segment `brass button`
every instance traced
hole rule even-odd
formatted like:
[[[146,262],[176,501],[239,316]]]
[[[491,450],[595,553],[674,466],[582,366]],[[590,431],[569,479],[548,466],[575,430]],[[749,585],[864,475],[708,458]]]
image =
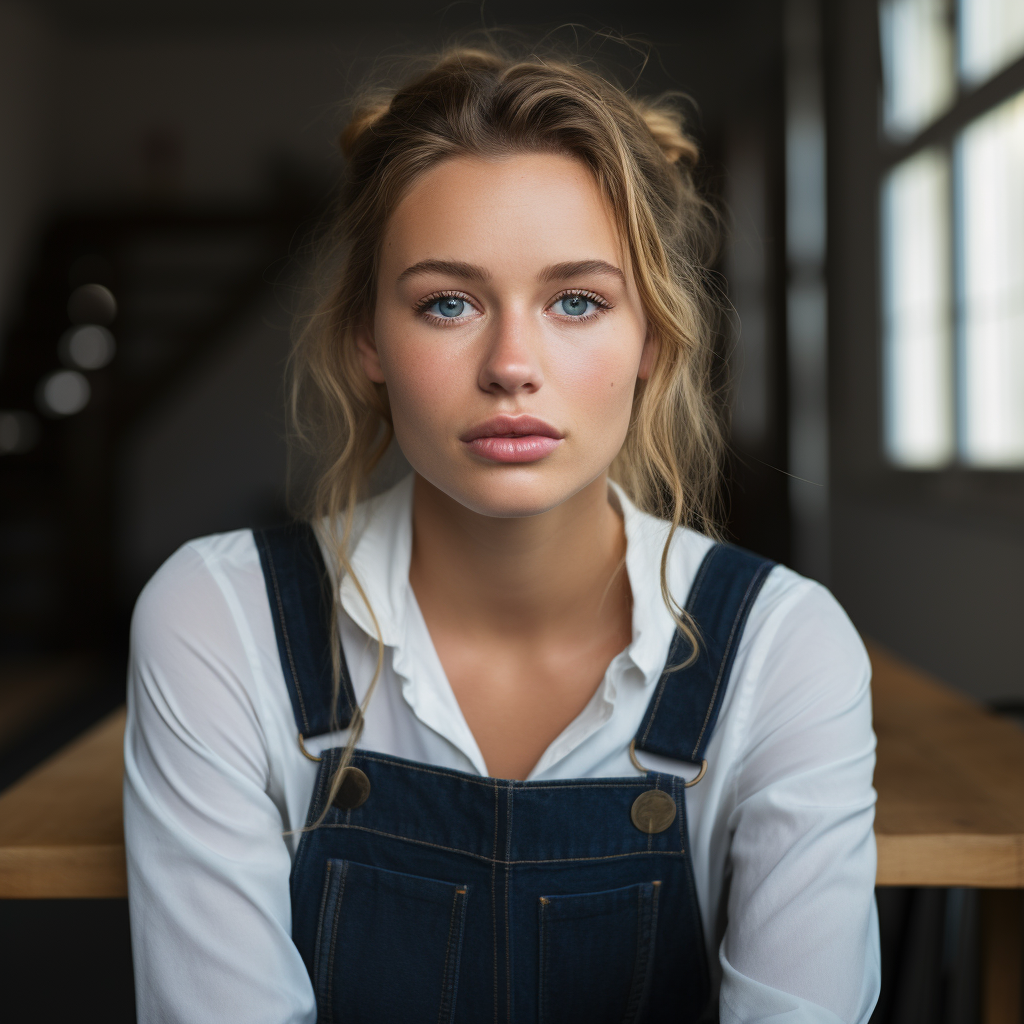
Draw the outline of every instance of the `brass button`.
[[[641,831],[648,834],[655,834],[665,831],[672,823],[676,817],[677,809],[675,802],[669,794],[660,790],[649,790],[640,794],[632,805],[630,814],[633,824]]]
[[[354,766],[348,766],[344,771],[341,783],[333,801],[334,806],[342,810],[351,810],[360,806],[367,800],[371,788],[369,779],[364,772]]]

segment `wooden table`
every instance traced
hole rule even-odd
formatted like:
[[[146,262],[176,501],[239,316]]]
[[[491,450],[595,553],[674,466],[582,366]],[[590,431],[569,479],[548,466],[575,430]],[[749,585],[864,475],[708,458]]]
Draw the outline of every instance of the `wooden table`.
[[[37,898],[126,897],[127,891],[122,812],[123,741],[125,710],[117,710],[0,794],[0,898]]]
[[[997,717],[876,646],[871,646],[875,724],[878,740],[876,836],[879,886],[966,886],[983,888],[983,1021],[987,1024],[1021,1024],[1022,907],[1020,897],[1024,884],[1024,730]],[[0,795],[0,898],[125,897],[126,887],[121,805],[123,709],[111,715]]]
[[[982,975],[982,1021],[986,1024],[1021,1024],[1022,1004],[1021,973],[1024,962],[1022,889],[1024,885],[1024,729],[992,714],[875,645],[869,645],[873,669],[874,726],[879,740],[875,784],[878,795],[875,830],[878,847],[877,885],[977,887],[981,889]]]

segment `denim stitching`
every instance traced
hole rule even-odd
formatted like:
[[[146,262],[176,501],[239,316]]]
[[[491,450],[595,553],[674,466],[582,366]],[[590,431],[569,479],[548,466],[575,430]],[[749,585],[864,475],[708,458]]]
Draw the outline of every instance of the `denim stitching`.
[[[457,1002],[457,993],[459,977],[461,966],[461,953],[466,903],[468,896],[468,884],[461,889],[456,889],[456,897],[460,897],[461,910],[459,916],[459,940],[456,946],[456,956],[452,978],[450,999],[451,1003],[451,1010],[449,1016],[449,1023],[454,1018]]]
[[[320,975],[321,949],[324,915],[330,887],[332,871],[332,861],[328,859],[319,913],[314,951],[313,973],[317,990],[320,990]]]
[[[541,1024],[545,1024],[547,1016],[545,1012],[545,1000],[547,993],[547,967],[548,963],[547,950],[547,926],[546,909],[549,904],[549,899],[540,896],[540,917],[539,956],[540,964],[539,969],[538,1014]]]
[[[313,822],[323,808],[322,804],[324,795],[324,781],[331,772],[327,767],[334,761],[332,756],[321,769],[318,775],[314,811],[307,822],[307,828]]]
[[[647,840],[647,846],[648,852],[651,852],[653,848],[653,833],[648,833]],[[660,791],[660,774],[656,774],[654,781],[654,791]]]
[[[506,1018],[507,1024],[511,1024],[511,975],[510,952],[509,917],[509,889],[510,869],[506,866],[505,871],[505,906],[504,910],[505,922],[506,962]],[[513,787],[507,785],[506,856],[506,865],[510,863],[513,814]]]
[[[326,764],[322,763],[318,772],[315,793],[306,820],[305,828],[309,829],[315,820],[320,808],[320,803]],[[297,879],[310,844],[309,836],[311,835],[311,831],[302,831],[291,872],[292,883]]]
[[[542,859],[535,860],[529,859],[523,859],[512,862],[516,864],[525,864],[534,865],[538,864],[581,863],[586,862],[612,860],[636,856],[667,856],[674,857],[679,856],[679,852],[672,850],[639,850],[619,854],[588,857]]]
[[[653,725],[663,696],[674,674],[665,670],[662,675],[654,700],[649,721],[640,740],[641,749],[646,741]],[[677,632],[670,647],[668,662],[672,664],[676,660],[675,653],[680,644],[680,634]]]
[[[622,1024],[631,1024],[635,1018],[638,1005],[637,989],[640,972],[640,958],[643,936],[644,887],[642,886],[638,889],[637,908],[637,945],[636,956],[634,960],[634,969],[626,1015]],[[646,958],[643,966],[646,968]]]
[[[716,544],[713,549],[709,549],[709,556],[706,556],[699,568],[698,572],[687,599],[687,607],[691,606],[695,603],[701,589],[708,573],[711,563],[722,549],[722,544]]]
[[[435,768],[427,768],[410,761],[397,764],[393,759],[378,757],[357,750],[357,757],[363,761],[399,767],[403,769],[441,776],[493,789],[498,782],[503,782],[516,789],[527,791],[536,791],[547,789],[610,788],[643,788],[644,783],[630,779],[611,783],[595,781],[591,782],[577,783],[566,780],[565,785],[557,780],[543,783],[526,780],[499,780],[492,777],[474,777],[467,774]]]
[[[265,531],[259,531],[263,537],[265,549],[281,625],[282,633],[289,665],[292,675],[303,721],[304,735],[308,733],[310,728],[304,702],[300,683],[293,656],[276,570],[270,545],[266,543]]]
[[[513,788],[521,792],[527,793],[549,789],[560,790],[605,788],[616,789],[642,789],[645,785],[641,779],[625,781],[621,783],[606,783],[596,782],[570,783],[565,785],[524,783],[517,783]]]
[[[438,1024],[443,1024],[445,1005],[448,994],[448,966],[457,905],[458,905],[459,892],[457,888],[453,894],[452,909],[442,974],[442,990],[438,1018]]]
[[[705,719],[690,759],[695,759],[712,713],[732,646],[736,637],[737,629],[741,621],[745,621],[752,590],[758,585],[764,576],[774,567],[774,563],[762,563],[749,584],[733,622],[722,658]]]
[[[685,843],[683,831],[685,808],[685,789],[681,789],[677,778],[673,777],[672,784],[672,796],[678,807],[681,805],[682,809],[677,815],[677,826],[679,834],[680,853],[685,853]]]
[[[493,946],[493,967],[494,1015],[494,1024],[498,1022],[498,971],[497,948],[497,925],[495,887],[498,845],[498,828],[499,794],[496,779],[493,784],[495,801],[494,814],[494,830],[493,853],[491,860],[491,891]]]
[[[343,860],[338,895],[334,910],[332,929],[332,936],[328,968],[327,1024],[333,1023],[333,991],[334,969],[338,923],[347,877],[349,862]]]
[[[301,831],[295,855],[292,864],[290,874],[290,890],[294,898],[295,887],[297,884],[298,875],[305,858],[305,853],[308,846],[309,845],[307,841],[310,833],[307,831]],[[311,818],[308,810],[304,828],[308,829]],[[311,801],[309,811],[316,805]],[[316,798],[316,794],[317,790],[314,790],[314,801]]]
[[[721,545],[715,545],[702,562],[687,599],[687,610],[695,603],[708,572],[710,565],[721,549]],[[669,681],[675,673],[664,672],[663,676],[656,695],[648,724],[640,741],[641,749],[646,741],[653,726],[661,700]],[[670,649],[668,664],[674,663],[675,659],[674,655],[683,635],[677,631]]]
[[[325,828],[349,829],[360,831],[386,838],[459,854],[495,866],[499,865],[507,866],[525,864],[529,865],[571,863],[611,860],[634,856],[661,855],[675,857],[686,851],[666,850],[642,850],[626,851],[622,853],[585,857],[550,858],[544,859],[519,859],[507,861],[427,841],[390,833],[364,826],[342,823],[325,823],[320,827]]]
[[[701,963],[705,976],[709,974],[708,953],[706,946],[699,901],[697,897],[692,865],[688,865],[683,874],[689,896],[688,907],[693,924],[694,934],[699,937],[698,947]]]
[[[629,996],[622,1024],[634,1024],[644,1007],[648,992],[656,949],[656,936],[661,879],[637,885],[637,943]],[[548,985],[548,958],[547,909],[551,901],[543,896],[539,898],[540,918],[539,922],[538,1018],[540,1024],[547,1024],[549,1018],[545,1011]]]
[[[337,765],[337,758],[332,750],[331,756],[323,758],[321,765],[321,771],[317,787],[317,801],[316,814],[327,813],[331,810],[327,800],[330,789],[330,782]],[[308,824],[312,825],[315,818],[311,817]]]
[[[648,914],[648,939],[646,949],[646,960],[641,990],[630,1023],[643,1011],[651,980],[651,969],[656,953],[656,944],[659,898],[661,887],[660,879],[651,883],[652,892]]]

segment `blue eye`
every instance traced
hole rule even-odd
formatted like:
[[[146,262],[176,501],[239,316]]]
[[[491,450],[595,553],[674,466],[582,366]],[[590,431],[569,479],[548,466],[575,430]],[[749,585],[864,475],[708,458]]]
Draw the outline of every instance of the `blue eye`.
[[[564,296],[558,303],[561,312],[569,316],[577,317],[586,314],[590,305],[596,305],[583,295],[575,294]]]
[[[448,296],[438,300],[428,307],[428,311],[443,318],[456,318],[462,316],[466,308],[467,304],[464,300],[454,296]]]

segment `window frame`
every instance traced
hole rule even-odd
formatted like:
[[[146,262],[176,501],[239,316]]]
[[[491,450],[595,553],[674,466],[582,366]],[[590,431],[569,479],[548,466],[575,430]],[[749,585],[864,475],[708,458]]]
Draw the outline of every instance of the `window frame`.
[[[877,161],[875,174],[876,210],[880,213],[884,182],[889,172],[899,164],[928,148],[938,148],[946,154],[952,174],[950,204],[954,281],[959,275],[960,247],[957,240],[957,211],[958,195],[957,142],[962,132],[973,122],[1024,90],[1024,55],[978,85],[965,85],[958,71],[955,97],[948,109],[910,138],[895,140],[886,134],[882,118],[882,92],[881,59],[877,62],[879,104]],[[883,486],[894,487],[907,497],[919,496],[944,503],[982,505],[999,514],[999,509],[1019,516],[1024,509],[1024,466],[990,467],[967,464],[958,453],[950,464],[934,467],[902,466],[889,460],[885,453],[884,425],[879,415],[877,448],[885,479]],[[878,227],[875,244],[878,285],[876,307],[878,362],[878,403],[882,414],[886,386],[881,271],[881,231]],[[954,403],[958,418],[961,399],[958,393]],[[955,371],[954,386],[959,393],[961,383]],[[880,21],[875,4],[880,47]],[[959,349],[960,341],[957,337],[953,343]]]
[[[829,394],[830,497],[843,524],[850,515],[882,509],[960,528],[976,528],[1020,539],[1024,534],[1024,472],[1016,468],[972,467],[959,462],[932,468],[902,467],[888,460],[885,444],[885,379],[882,268],[881,200],[884,177],[896,163],[931,145],[953,149],[956,136],[967,124],[1024,88],[1024,56],[975,87],[959,81],[954,102],[942,115],[909,138],[894,140],[884,134],[882,93],[883,75],[879,4],[842,0],[824,6],[825,22],[828,231],[827,278],[829,301]]]

